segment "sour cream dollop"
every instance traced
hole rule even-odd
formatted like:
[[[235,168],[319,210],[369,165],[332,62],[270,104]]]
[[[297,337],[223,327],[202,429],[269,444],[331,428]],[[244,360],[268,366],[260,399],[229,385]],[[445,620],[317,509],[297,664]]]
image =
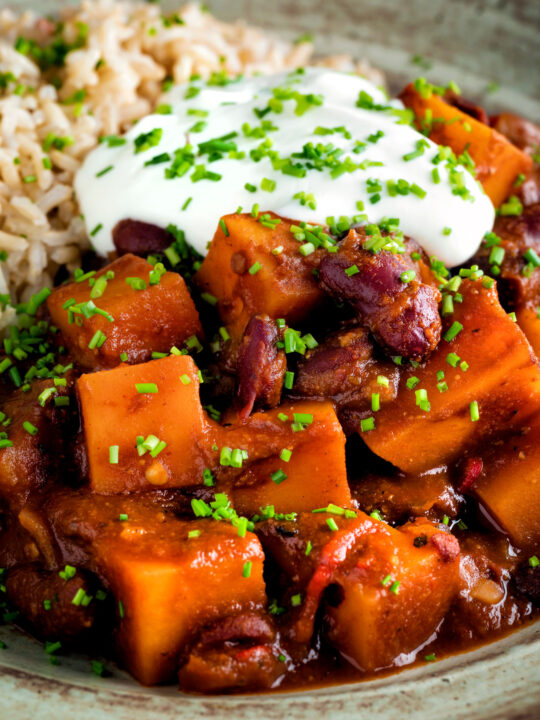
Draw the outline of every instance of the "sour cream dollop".
[[[75,180],[75,189],[93,245],[102,256],[114,249],[111,232],[118,221],[129,218],[165,227],[172,224],[184,231],[187,241],[204,255],[221,217],[242,207],[248,213],[256,203],[262,212],[269,211],[301,221],[325,224],[328,217],[365,218],[365,222],[378,224],[386,218],[398,218],[400,229],[448,266],[460,265],[473,255],[486,232],[491,231],[495,212],[491,202],[469,171],[439,158],[440,148],[406,123],[403,105],[397,100],[389,101],[383,92],[363,78],[324,69],[308,68],[302,71],[241,79],[223,85],[197,81],[171,89],[160,112],[141,119],[124,137],[106,139],[88,155]]]

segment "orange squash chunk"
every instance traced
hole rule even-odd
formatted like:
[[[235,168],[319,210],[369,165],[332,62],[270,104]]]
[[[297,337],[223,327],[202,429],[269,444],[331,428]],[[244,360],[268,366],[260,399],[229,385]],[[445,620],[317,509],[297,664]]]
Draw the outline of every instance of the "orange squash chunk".
[[[456,321],[464,327],[451,342],[443,339],[424,367],[403,371],[396,401],[384,406],[375,415],[375,429],[361,435],[372,451],[406,472],[417,473],[456,460],[467,449],[508,429],[521,427],[526,419],[536,413],[540,407],[540,370],[523,333],[500,306],[495,286],[490,289],[483,287],[482,282],[465,280],[458,291],[464,296],[462,303],[454,303],[454,313],[445,320],[443,336]],[[465,372],[460,366],[452,367],[447,360],[450,352],[469,365]],[[431,410],[427,411],[417,405],[418,392],[425,390]],[[439,392],[437,374],[444,370],[448,391]],[[478,402],[479,420],[472,421],[471,405]],[[412,390],[407,387],[407,380],[415,376],[419,381]]]
[[[353,513],[331,507],[319,509],[316,513],[301,513],[294,522],[271,520],[259,527],[260,538],[267,555],[271,557],[291,584],[282,603],[288,604],[287,597],[297,595],[301,601],[293,611],[290,635],[299,643],[309,643],[314,632],[315,620],[323,604],[327,622],[324,626],[331,643],[362,669],[369,671],[392,664],[397,655],[413,651],[434,633],[458,590],[459,572],[459,545],[456,538],[440,530],[427,520],[421,519],[396,529],[361,512]]]
[[[177,670],[179,654],[205,624],[231,613],[265,607],[265,587],[262,575],[264,555],[258,540],[251,532],[240,538],[236,527],[213,520],[184,521],[164,514],[161,510],[136,509],[136,501],[121,506],[128,519],[122,522],[109,522],[103,531],[96,533],[93,548],[98,566],[108,582],[117,601],[119,626],[116,639],[122,661],[130,672],[143,684],[151,685],[169,680]]]
[[[177,487],[201,482],[203,469],[209,465],[213,440],[213,424],[203,411],[199,398],[199,381],[197,369],[190,356],[172,356],[140,365],[123,365],[114,369],[81,376],[77,382],[89,462],[90,485],[95,492],[108,494],[154,487]],[[155,449],[139,454],[137,447],[137,437],[146,439],[151,436],[167,445],[156,455]],[[137,384],[153,384],[157,392],[137,392]],[[111,446],[118,448],[118,462],[110,462],[110,453]]]
[[[512,542],[523,551],[537,553],[540,542],[540,412],[516,429],[500,443],[488,447],[486,452],[481,453],[483,461],[483,471],[473,487],[473,492],[489,517],[508,534]]]
[[[476,164],[476,176],[493,203],[497,207],[505,200],[512,191],[514,182],[520,173],[526,174],[532,169],[532,160],[528,155],[511,143],[500,133],[448,103],[441,97],[433,92],[429,97],[425,97],[410,83],[399,96],[405,105],[415,111],[417,128],[422,128],[426,120],[426,112],[431,111],[431,118],[429,138],[438,144],[449,146],[457,156],[467,150]]]
[[[322,250],[317,250],[305,259],[299,252],[299,244],[290,231],[291,221],[284,219],[273,229],[265,226],[249,214],[231,214],[222,218],[229,235],[225,234],[220,224],[215,234],[206,257],[195,279],[200,288],[218,298],[217,306],[220,316],[233,338],[241,336],[251,316],[257,313],[267,313],[272,319],[283,318],[293,325],[304,319],[321,300],[323,295],[311,271],[318,266]],[[279,254],[272,254],[276,248],[283,248]],[[259,268],[256,272],[250,271],[254,266]],[[279,216],[269,213],[274,218]]]
[[[309,401],[286,405],[272,411],[253,414],[245,424],[220,426],[208,417],[200,404],[198,372],[190,356],[171,356],[157,361],[83,375],[77,382],[88,455],[91,488],[97,493],[112,494],[155,487],[170,488],[203,483],[203,472],[207,467],[238,488],[235,500],[246,513],[258,511],[260,505],[274,504],[296,510],[315,507],[326,502],[351,503],[346,474],[344,449],[345,439],[332,404]],[[222,448],[245,451],[248,457],[240,463],[245,467],[227,466],[220,462]],[[276,484],[270,476],[280,469],[287,474],[287,481]],[[142,452],[137,447],[150,436],[152,449]],[[278,458],[283,449],[290,449],[292,453],[289,463]],[[295,416],[312,421],[299,426],[294,424]],[[156,454],[157,442],[166,443]],[[285,422],[278,417],[284,414],[289,418]]]
[[[262,506],[273,505],[278,513],[298,512],[309,510],[332,503],[346,507],[352,505],[345,464],[345,437],[332,404],[328,402],[301,402],[290,405],[283,405],[276,409],[265,413],[257,413],[251,417],[245,431],[245,444],[261,441],[256,428],[261,424],[274,423],[278,426],[273,432],[279,440],[274,456],[253,463],[236,479],[233,492],[234,503],[238,513],[250,516],[257,513]],[[295,432],[291,429],[291,422],[297,413],[311,415],[314,421],[301,431]],[[292,452],[287,462],[280,457],[282,449]],[[286,414],[290,420],[284,424],[277,416]]]
[[[440,531],[429,522],[422,519],[396,530],[379,522],[376,531],[367,529],[360,541],[361,549],[353,566],[337,575],[333,580],[341,586],[343,600],[336,607],[328,606],[325,612],[329,622],[328,640],[342,653],[363,670],[371,671],[392,665],[398,655],[414,651],[435,632],[458,590],[459,572],[459,545],[457,539]]]
[[[188,338],[194,335],[202,338],[202,330],[197,311],[182,277],[178,273],[168,272],[161,276],[159,283],[150,286],[148,279],[153,266],[141,258],[129,254],[123,256],[93,276],[93,287],[89,286],[89,281],[73,282],[55,289],[47,301],[53,324],[60,329],[64,343],[77,363],[85,368],[94,369],[113,367],[121,363],[120,355],[125,352],[128,363],[139,363],[150,359],[153,352],[169,352],[172,346],[181,347]],[[73,299],[77,305],[92,300],[98,308],[108,314],[109,318],[99,313],[87,318],[80,314],[74,314],[75,322],[69,323],[70,312],[62,306]],[[107,277],[107,273],[114,273],[114,277],[108,280],[101,296],[92,299],[91,293],[101,278]],[[146,289],[136,290],[125,280],[129,278],[136,278],[145,282]],[[93,338],[99,330],[107,337],[101,346],[91,347]]]

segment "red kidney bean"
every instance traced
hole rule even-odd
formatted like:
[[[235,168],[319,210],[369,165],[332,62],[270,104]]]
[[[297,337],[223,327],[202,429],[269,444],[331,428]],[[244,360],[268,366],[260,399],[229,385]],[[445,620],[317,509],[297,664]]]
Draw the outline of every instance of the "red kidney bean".
[[[162,252],[170,246],[174,242],[174,237],[164,229],[155,225],[130,219],[126,219],[117,223],[112,232],[114,245],[119,255],[130,253],[141,256],[145,256],[151,253]]]
[[[277,348],[276,343],[279,339],[279,332],[276,324],[268,315],[253,315],[247,326],[239,349],[237,365],[237,403],[240,419],[245,421],[255,406],[274,407],[279,404],[286,366],[286,360],[284,350]]]
[[[416,277],[409,282],[402,282],[402,273],[411,269],[411,264],[408,258],[386,251],[381,251],[375,254],[363,248],[363,236],[352,229],[337,254],[328,254],[323,258],[319,269],[321,287],[336,299],[348,302],[356,311],[359,321],[370,330],[377,341],[391,354],[417,360],[424,360],[438,344],[441,332],[441,320],[438,309],[440,293],[436,288],[423,283]],[[353,274],[347,274],[346,270],[354,266],[359,270]]]

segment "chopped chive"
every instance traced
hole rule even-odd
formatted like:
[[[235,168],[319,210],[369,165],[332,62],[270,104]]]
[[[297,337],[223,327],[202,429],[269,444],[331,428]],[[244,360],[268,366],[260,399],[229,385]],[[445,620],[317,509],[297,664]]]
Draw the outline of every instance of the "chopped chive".
[[[441,312],[442,316],[452,315],[454,311],[453,297],[449,294],[444,294],[442,304],[442,308]]]
[[[222,231],[227,238],[229,236],[229,232],[226,224],[223,218],[222,217],[219,221],[219,224]]]
[[[242,576],[245,578],[249,578],[251,575],[252,566],[252,562],[250,561],[246,561],[243,566]]]
[[[292,455],[292,451],[284,447],[281,451],[279,456],[281,460],[285,462],[289,462]]]
[[[117,445],[111,445],[113,446],[109,446],[109,463],[112,464],[118,464],[119,460],[119,446]]]
[[[253,275],[257,274],[262,267],[262,266],[257,260],[248,270],[249,274]]]
[[[459,334],[463,328],[463,325],[457,321],[454,321],[450,328],[446,332],[443,336],[444,340],[448,342],[452,341]]]
[[[23,422],[23,427],[26,432],[33,436],[35,436],[38,432],[38,428],[36,428],[33,424],[28,421],[24,421],[26,422]]]
[[[369,417],[361,420],[360,424],[361,432],[366,432],[371,431],[375,429],[375,420],[373,417]]]
[[[113,165],[109,165],[97,173],[96,172],[96,177],[99,178],[103,176],[109,172],[113,169]]]
[[[313,416],[312,414],[304,413],[295,413],[294,412],[293,417],[294,422],[298,423],[307,424],[311,424],[313,421]]]
[[[219,299],[210,293],[206,292],[202,292],[201,295],[201,299],[213,306],[217,305]]]
[[[283,470],[279,469],[270,475],[271,479],[276,485],[281,483],[282,482],[287,479],[287,475],[286,474]]]
[[[470,404],[470,413],[471,421],[474,422],[478,421],[480,416],[479,411],[478,402],[473,400]]]
[[[88,344],[88,348],[91,349],[101,348],[106,340],[106,336],[101,330],[97,330],[93,336]]]
[[[400,274],[400,278],[401,282],[406,283],[408,283],[412,281],[416,276],[416,274],[414,270],[407,270],[409,271],[405,271]]]
[[[260,184],[261,190],[268,192],[272,192],[275,190],[276,186],[276,181],[267,178],[263,178]]]
[[[157,384],[153,383],[136,383],[135,388],[136,386],[137,393],[144,394],[153,394],[158,393],[158,389]]]
[[[294,381],[294,372],[290,371],[286,371],[284,381],[284,387],[289,390],[292,389]]]

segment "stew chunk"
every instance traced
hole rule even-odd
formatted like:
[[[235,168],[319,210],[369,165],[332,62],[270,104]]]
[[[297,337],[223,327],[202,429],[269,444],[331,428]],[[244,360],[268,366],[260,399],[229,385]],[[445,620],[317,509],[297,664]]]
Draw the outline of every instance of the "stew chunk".
[[[313,633],[315,620],[320,606],[324,603],[325,631],[330,642],[363,669],[367,671],[390,665],[399,653],[413,651],[433,633],[449,607],[458,589],[459,571],[459,545],[457,539],[426,520],[420,519],[397,530],[362,513],[344,512],[334,505],[314,513],[301,515],[296,522],[270,521],[260,531],[264,548],[291,581],[290,594],[297,599],[289,603],[298,608],[297,618],[291,629],[291,638],[299,643],[309,642]]]
[[[259,541],[250,531],[242,536],[230,524],[213,519],[181,520],[169,511],[140,497],[103,497],[82,493],[54,497],[49,507],[55,530],[69,538],[69,547],[81,563],[100,575],[115,597],[117,622],[116,641],[123,664],[141,683],[149,685],[170,680],[178,669],[180,658],[205,625],[229,616],[233,607],[238,613],[262,610],[267,602],[262,574],[264,556]]]
[[[429,138],[440,145],[450,146],[457,156],[467,150],[476,165],[476,176],[495,206],[499,206],[512,191],[515,179],[521,173],[525,174],[532,168],[532,161],[530,157],[495,130],[448,103],[443,98],[427,89],[422,91],[410,83],[400,94],[400,99],[415,112],[417,125],[421,130],[427,121],[427,113],[432,118],[429,128]]]
[[[265,313],[273,319],[283,318],[292,326],[305,318],[323,297],[312,271],[316,268],[324,251],[317,250],[305,259],[299,251],[300,243],[295,239],[291,230],[291,223],[269,213],[268,216],[279,222],[272,227],[247,214],[232,214],[224,217],[214,236],[208,253],[196,277],[198,285],[218,299],[217,307],[221,318],[234,340],[239,339],[253,314]]]
[[[495,286],[490,289],[483,286],[481,281],[465,280],[458,289],[463,302],[455,302],[453,314],[446,319],[441,342],[425,366],[403,372],[396,402],[383,406],[374,417],[375,429],[363,433],[363,437],[373,452],[406,472],[421,472],[458,459],[463,451],[510,429],[522,427],[525,419],[535,414],[540,406],[540,371],[526,339],[520,329],[500,306]]]
[[[116,366],[122,362],[139,363],[150,359],[153,352],[169,352],[172,346],[182,347],[188,338],[194,335],[202,337],[202,331],[197,311],[181,276],[177,273],[161,271],[159,267],[154,267],[141,258],[128,253],[90,278],[59,287],[49,297],[47,302],[53,323],[60,329],[64,343],[80,367],[91,370]]]

